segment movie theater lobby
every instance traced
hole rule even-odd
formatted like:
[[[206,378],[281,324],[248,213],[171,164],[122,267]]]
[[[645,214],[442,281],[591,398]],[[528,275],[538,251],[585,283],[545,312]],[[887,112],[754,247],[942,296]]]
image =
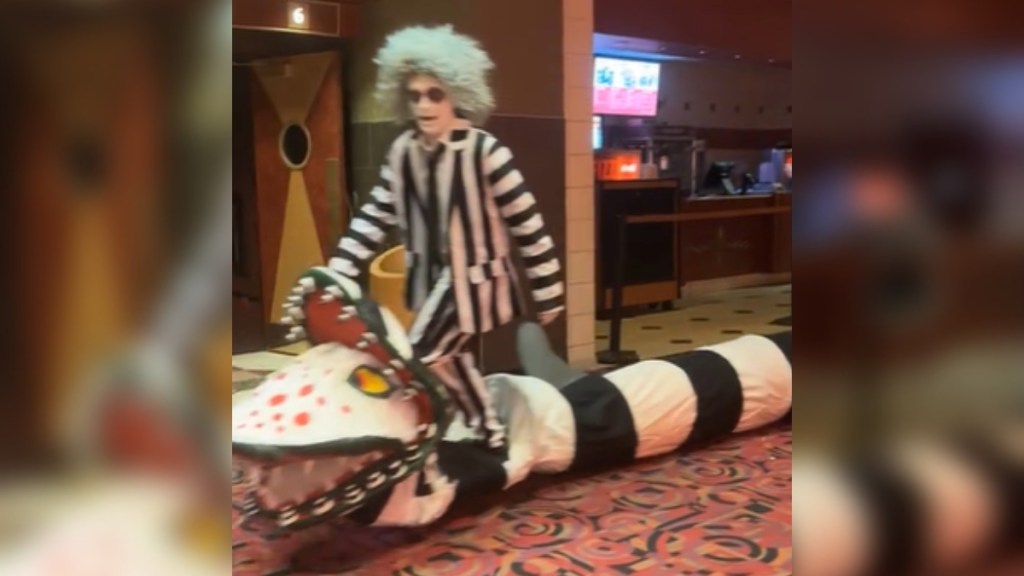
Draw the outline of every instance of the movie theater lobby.
[[[327,263],[357,210],[368,198],[391,142],[402,130],[374,99],[374,55],[388,34],[411,24],[448,24],[478,40],[496,64],[491,78],[497,108],[484,127],[511,149],[551,234],[565,274],[566,311],[544,330],[554,352],[580,371],[607,371],[640,359],[660,358],[750,334],[770,335],[791,330],[790,220],[792,201],[791,3],[787,0],[517,0],[511,3],[470,0],[235,0],[233,28],[233,402],[246,398],[265,376],[295,361],[310,345],[287,341],[281,311],[302,272]],[[791,429],[784,423],[732,437],[692,452],[649,460],[609,473],[580,478],[532,479],[499,499],[460,512],[428,528],[359,531],[302,553],[303,574],[791,574]],[[402,304],[405,269],[402,245],[395,238],[370,265],[363,289],[406,321],[414,314]],[[477,362],[485,374],[521,372],[514,324],[492,331],[473,343]],[[236,566],[246,564],[244,546],[236,550]]]

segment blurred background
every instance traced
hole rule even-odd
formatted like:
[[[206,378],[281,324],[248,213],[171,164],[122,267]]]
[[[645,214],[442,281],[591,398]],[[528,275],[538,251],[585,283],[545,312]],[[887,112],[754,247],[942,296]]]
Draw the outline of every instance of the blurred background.
[[[229,261],[230,251],[230,2],[15,2],[0,6],[0,44],[2,152],[3,287],[7,308],[0,390],[0,574],[93,574],[138,573],[140,566],[174,575],[217,568],[227,555],[227,514],[211,519],[193,511],[212,498],[225,507],[230,361]],[[206,554],[180,554],[183,548],[192,539],[204,543]],[[224,532],[222,546],[212,546],[217,531]],[[127,474],[140,468],[159,474]],[[99,455],[101,438],[109,450]]]
[[[794,480],[794,543],[797,574],[957,574],[1020,573],[1020,559],[999,553],[1020,549],[1024,386],[1024,227],[1024,199],[1021,176],[1024,147],[1024,51],[1005,14],[994,3],[942,0],[935,2],[800,3],[794,7],[796,133],[804,154],[801,195],[794,199],[793,226],[795,347]]]

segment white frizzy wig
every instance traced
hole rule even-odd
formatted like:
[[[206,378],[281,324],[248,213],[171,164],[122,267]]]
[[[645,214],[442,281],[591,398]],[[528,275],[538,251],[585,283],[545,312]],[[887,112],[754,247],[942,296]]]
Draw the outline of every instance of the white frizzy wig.
[[[380,103],[393,111],[401,124],[412,120],[404,86],[410,77],[421,74],[434,77],[444,84],[456,110],[474,125],[483,125],[494,108],[494,98],[487,81],[487,75],[495,66],[476,40],[455,32],[451,24],[435,27],[414,26],[392,33],[378,52],[374,61],[378,67],[376,97]]]

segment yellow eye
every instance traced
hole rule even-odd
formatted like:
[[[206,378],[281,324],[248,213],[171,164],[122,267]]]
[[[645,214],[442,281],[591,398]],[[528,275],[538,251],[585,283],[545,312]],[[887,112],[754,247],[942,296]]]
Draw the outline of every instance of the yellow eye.
[[[381,373],[373,369],[366,367],[359,367],[353,373],[350,379],[350,383],[361,392],[368,395],[376,397],[388,397],[393,391],[393,387],[390,381]]]

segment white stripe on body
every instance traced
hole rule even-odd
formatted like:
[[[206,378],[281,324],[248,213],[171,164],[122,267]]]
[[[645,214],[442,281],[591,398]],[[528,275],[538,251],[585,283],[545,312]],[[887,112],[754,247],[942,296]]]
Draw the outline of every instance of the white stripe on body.
[[[741,432],[757,428],[780,419],[788,412],[792,405],[792,367],[780,349],[770,339],[757,335],[747,335],[739,338],[699,349],[714,352],[724,357],[737,372],[743,393],[743,408],[740,419],[734,431]]]
[[[615,370],[604,375],[621,393],[628,405],[633,418],[638,440],[635,457],[643,458],[669,452],[678,448],[690,435],[697,417],[697,397],[689,376],[685,371],[672,363],[660,360],[648,360]]]

